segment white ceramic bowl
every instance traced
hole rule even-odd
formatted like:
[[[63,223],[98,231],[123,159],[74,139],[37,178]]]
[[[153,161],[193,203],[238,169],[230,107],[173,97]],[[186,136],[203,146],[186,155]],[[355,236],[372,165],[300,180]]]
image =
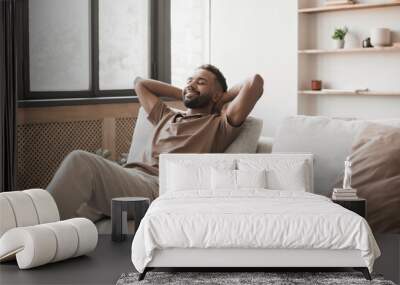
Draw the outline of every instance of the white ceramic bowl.
[[[389,29],[385,28],[376,28],[371,30],[371,44],[375,47],[391,46],[391,32]]]

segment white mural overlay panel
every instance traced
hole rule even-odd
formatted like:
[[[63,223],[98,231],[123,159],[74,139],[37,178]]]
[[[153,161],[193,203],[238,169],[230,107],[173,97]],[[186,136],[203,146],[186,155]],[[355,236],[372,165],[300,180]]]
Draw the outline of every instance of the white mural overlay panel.
[[[209,63],[210,56],[209,49],[210,39],[209,29],[210,25],[209,0],[171,0],[171,80],[172,84],[182,88],[188,78],[196,67],[203,64]]]
[[[138,76],[145,77],[149,77],[150,73],[150,37],[149,0],[121,0],[117,1],[107,0],[99,0],[99,82],[101,90],[120,89],[132,89],[134,78]]]
[[[30,64],[30,81],[31,91],[65,91],[88,90],[90,87],[90,5],[89,0],[35,0],[29,2],[29,42]]]

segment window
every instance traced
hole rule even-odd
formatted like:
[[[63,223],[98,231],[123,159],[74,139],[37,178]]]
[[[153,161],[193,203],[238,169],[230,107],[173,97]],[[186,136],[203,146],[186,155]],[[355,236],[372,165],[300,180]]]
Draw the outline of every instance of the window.
[[[127,98],[131,100],[134,96],[133,81],[136,76],[155,78],[182,87],[193,68],[209,62],[210,32],[210,0],[67,0],[23,0],[26,6],[27,24],[29,44],[26,49],[29,65],[25,70],[26,76],[29,80],[30,89],[21,100],[38,99],[47,100],[45,105],[64,100],[65,104],[71,104],[71,98],[80,99],[91,99],[110,97]],[[21,101],[21,106],[28,105]]]
[[[156,25],[161,26],[167,26],[158,19],[162,13],[169,13],[169,10],[160,11],[159,4],[166,0],[122,0],[116,1],[106,0],[25,0],[29,42],[26,53],[30,65],[25,70],[29,79],[30,90],[20,99],[59,99],[113,97],[128,96],[132,98],[134,93],[133,82],[136,76],[155,78],[155,66],[164,62],[158,58],[164,54],[153,52],[152,41],[155,32],[162,33],[162,29],[152,27]],[[163,7],[169,8],[169,5],[162,4]]]

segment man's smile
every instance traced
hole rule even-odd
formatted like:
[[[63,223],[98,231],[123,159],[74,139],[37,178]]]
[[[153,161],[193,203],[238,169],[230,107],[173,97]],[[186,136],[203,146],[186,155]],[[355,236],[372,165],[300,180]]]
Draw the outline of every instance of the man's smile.
[[[199,93],[197,92],[189,91],[185,93],[185,98],[189,98],[188,99],[198,96],[199,96]]]

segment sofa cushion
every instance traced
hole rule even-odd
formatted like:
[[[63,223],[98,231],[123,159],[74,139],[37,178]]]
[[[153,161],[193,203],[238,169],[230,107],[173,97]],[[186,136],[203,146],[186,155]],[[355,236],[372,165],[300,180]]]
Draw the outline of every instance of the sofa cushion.
[[[400,128],[389,127],[376,124],[372,124],[367,126],[354,141],[350,159],[352,163],[352,187],[357,189],[357,196],[367,199],[367,219],[374,232],[381,233],[400,233]]]
[[[253,117],[249,116],[242,125],[241,130],[238,136],[225,151],[225,153],[255,153],[257,149],[258,141],[262,131],[263,124],[263,120]]]
[[[343,170],[345,158],[351,153],[351,148],[353,140],[359,132],[371,122],[363,120],[342,119],[338,119],[326,117],[297,116],[293,116],[284,119],[282,123],[277,130],[272,149],[272,153],[299,152],[310,152],[314,154],[314,192],[323,195],[330,196],[332,190],[336,182],[338,177]],[[382,124],[388,124],[393,126],[400,125],[400,119],[393,119],[389,120],[379,120],[373,121]]]
[[[128,154],[127,163],[138,162],[144,161],[143,156],[150,157],[149,148],[146,146],[151,145],[151,140],[154,127],[147,118],[147,114],[141,106],[139,109],[138,115],[136,120],[131,144],[130,149]]]
[[[329,196],[343,167],[343,162],[350,152],[352,142],[360,127],[366,123],[359,121],[349,121],[324,117],[295,116],[284,119],[282,123],[277,130],[272,150],[272,153],[289,152],[310,152],[314,154],[314,193],[322,194]]]
[[[137,119],[127,160],[127,163],[138,162],[143,161],[143,158],[151,155],[150,151],[151,141],[153,135],[154,127],[147,119],[147,114],[142,107],[139,110]],[[243,123],[241,131],[233,143],[226,149],[225,153],[256,153],[258,141],[261,133],[263,124],[262,120],[252,117],[248,117],[244,123]]]

